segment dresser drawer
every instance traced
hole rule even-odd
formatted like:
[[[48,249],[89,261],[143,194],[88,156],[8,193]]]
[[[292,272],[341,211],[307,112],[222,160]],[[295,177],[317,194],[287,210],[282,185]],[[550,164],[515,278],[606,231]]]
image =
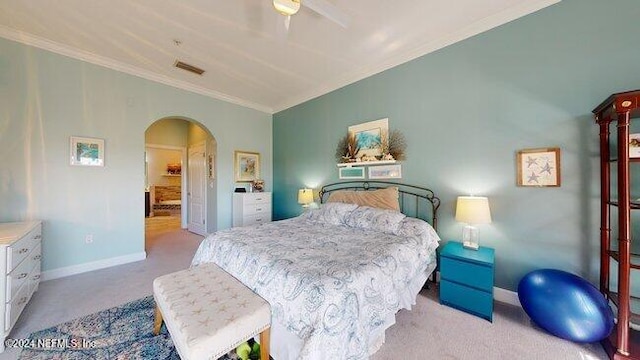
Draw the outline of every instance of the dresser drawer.
[[[29,274],[33,267],[33,263],[30,259],[26,259],[19,264],[10,274],[6,275],[6,289],[5,302],[10,302],[13,296],[28,279]]]
[[[489,291],[493,291],[493,268],[491,267],[447,257],[442,256],[441,259],[441,275],[444,279],[477,288],[482,290]]]
[[[24,282],[18,291],[10,302],[6,304],[5,317],[5,332],[12,328],[23,309],[27,303],[33,291],[33,287],[28,282]]]
[[[271,212],[271,204],[269,203],[258,203],[256,204],[250,204],[245,206],[244,211],[244,215],[247,216],[261,214],[270,214]]]
[[[33,293],[37,290],[40,282],[41,276],[41,262],[39,261],[35,263],[33,268],[29,276],[28,275],[28,280],[32,288],[30,292]]]
[[[24,260],[31,251],[36,245],[40,243],[41,239],[41,228],[39,224],[38,226],[31,231],[25,236],[20,239],[7,247],[7,263],[6,272],[9,273]]]
[[[493,294],[458,284],[445,280],[441,280],[440,285],[440,303],[465,311],[484,318],[490,321],[492,320],[493,304]]]
[[[247,226],[265,223],[267,223],[271,221],[271,217],[269,212],[268,214],[264,214],[248,215],[243,218],[243,222],[242,226]]]
[[[266,193],[262,193],[257,192],[253,193],[246,193],[242,194],[242,198],[243,204],[244,206],[254,204],[271,204],[271,194],[270,192]]]
[[[37,279],[39,283],[40,271],[41,247],[39,243],[34,250],[29,253],[28,257],[21,262],[12,272],[7,275],[6,282],[6,289],[5,302],[10,302],[13,296],[19,289],[25,281],[33,281],[34,273],[34,269],[37,268]]]

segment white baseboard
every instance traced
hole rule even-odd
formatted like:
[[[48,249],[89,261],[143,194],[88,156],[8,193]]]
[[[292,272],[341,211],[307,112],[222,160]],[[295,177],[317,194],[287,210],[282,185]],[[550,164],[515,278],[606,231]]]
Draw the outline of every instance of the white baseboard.
[[[146,259],[146,251],[125,255],[91,262],[65,267],[42,272],[42,281],[50,280],[69,276],[110,267],[143,260]]]
[[[515,306],[522,307],[520,302],[518,296],[517,292],[497,287],[494,287],[494,300],[497,301]],[[436,274],[436,281],[440,283],[440,273],[439,270]]]
[[[494,299],[497,301],[508,304],[516,306],[521,307],[521,304],[519,300],[517,292],[512,291],[497,287],[494,287]]]

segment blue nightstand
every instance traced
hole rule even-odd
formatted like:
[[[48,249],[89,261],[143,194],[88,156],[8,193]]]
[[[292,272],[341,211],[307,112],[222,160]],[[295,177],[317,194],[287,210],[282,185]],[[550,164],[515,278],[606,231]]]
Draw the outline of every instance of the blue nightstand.
[[[449,241],[440,252],[440,303],[472,314],[483,318],[492,321],[493,305],[494,263],[494,249],[486,247],[480,247],[477,251],[464,248],[460,242]]]

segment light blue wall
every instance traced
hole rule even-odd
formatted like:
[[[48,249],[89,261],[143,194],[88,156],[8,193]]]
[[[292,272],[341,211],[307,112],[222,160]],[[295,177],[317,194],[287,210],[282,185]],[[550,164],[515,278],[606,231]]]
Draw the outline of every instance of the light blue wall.
[[[174,116],[192,119],[207,127],[217,140],[217,223],[219,228],[230,227],[233,184],[233,150],[240,149],[261,152],[262,171],[267,187],[271,189],[272,169],[272,136],[271,115],[180,90],[13,42],[0,39],[0,192],[0,221],[18,221],[28,219],[41,219],[45,221],[43,247],[43,270],[50,270],[144,251],[144,156],[145,130],[157,119]],[[105,168],[74,167],[69,165],[69,139],[71,135],[105,138]],[[94,234],[93,244],[84,244],[84,235]]]
[[[296,201],[296,189],[337,181],[337,170],[334,155],[336,144],[352,124],[388,117],[391,128],[403,131],[408,143],[408,159],[402,163],[403,182],[431,187],[442,199],[438,232],[444,240],[459,239],[463,227],[453,219],[456,195],[472,194],[489,196],[494,223],[480,226],[480,243],[496,248],[496,285],[515,291],[519,278],[532,269],[550,267],[574,272],[595,281],[599,273],[599,181],[598,136],[591,110],[613,92],[640,88],[638,35],[640,31],[640,2],[633,0],[565,0],[546,9],[274,115],[274,217],[284,218],[299,214],[300,208]],[[520,149],[552,146],[561,147],[562,183],[561,188],[524,188],[515,186],[515,153]]]

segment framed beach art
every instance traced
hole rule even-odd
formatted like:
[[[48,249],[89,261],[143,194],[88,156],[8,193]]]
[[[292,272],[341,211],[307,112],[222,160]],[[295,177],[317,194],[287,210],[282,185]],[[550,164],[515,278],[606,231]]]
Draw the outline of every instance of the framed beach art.
[[[401,166],[399,163],[394,165],[372,166],[368,168],[368,175],[369,179],[398,179],[402,178]]]
[[[561,183],[560,148],[537,148],[535,149],[526,149],[518,151],[516,156],[517,172],[517,179],[516,177],[517,186],[530,187],[560,187]]]
[[[383,153],[383,148],[388,144],[389,132],[388,118],[376,120],[347,127],[349,135],[355,137],[357,144],[358,151],[356,155],[361,161],[366,161],[381,160]]]
[[[104,166],[104,151],[105,153],[104,139],[83,137],[71,136],[70,139],[70,164],[76,166]]]
[[[259,179],[260,173],[260,154],[256,152],[240,151],[234,151],[234,170],[235,178],[234,176],[236,182],[251,182],[255,180]]]
[[[629,157],[632,158],[640,158],[640,133],[631,133],[633,134],[629,134]]]
[[[344,167],[338,169],[339,173],[339,179],[365,179],[365,168],[363,167]]]

